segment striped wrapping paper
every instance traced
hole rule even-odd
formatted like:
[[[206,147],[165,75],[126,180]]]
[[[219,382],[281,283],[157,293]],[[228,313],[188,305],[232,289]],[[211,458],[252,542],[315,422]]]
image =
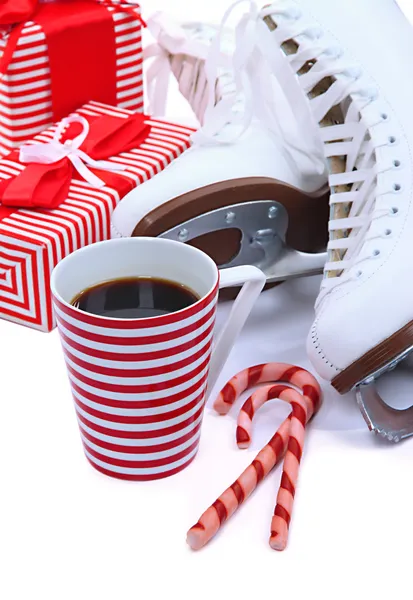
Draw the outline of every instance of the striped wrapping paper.
[[[55,326],[50,293],[50,275],[55,265],[68,254],[83,246],[110,238],[110,226],[111,214],[121,198],[119,191],[108,186],[98,189],[79,179],[73,179],[67,200],[55,210],[31,210],[21,209],[0,220],[0,317],[42,331],[51,331]],[[151,125],[150,135],[138,149],[112,157],[111,161],[128,167],[122,174],[138,185],[162,170],[189,146],[189,139],[193,129],[148,117],[147,123]],[[76,112],[85,115],[111,114],[117,116],[132,113],[124,109],[115,108],[91,101]],[[17,174],[26,167],[6,158],[0,160],[0,180]],[[33,139],[42,142],[49,142],[56,128],[55,125]]]
[[[28,20],[23,29],[7,73],[0,78],[0,156],[19,146],[53,124],[50,81],[46,37],[41,27],[33,22]],[[116,39],[116,66],[117,106],[139,112],[143,112],[143,83],[140,8],[135,9],[136,17],[131,13],[129,4],[129,12],[120,12],[110,5],[105,8],[112,14]],[[8,41],[8,34],[0,39],[0,60],[4,52]]]

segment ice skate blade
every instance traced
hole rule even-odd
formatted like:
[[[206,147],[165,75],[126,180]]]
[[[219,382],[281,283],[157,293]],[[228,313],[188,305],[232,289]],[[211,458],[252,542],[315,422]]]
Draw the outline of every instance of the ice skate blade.
[[[288,226],[288,215],[284,206],[276,201],[268,200],[263,200],[252,202],[245,202],[212,210],[188,220],[162,233],[158,237],[184,242],[189,242],[212,232],[237,229],[240,233],[240,241],[237,253],[224,263],[220,264],[221,268],[250,264],[263,269],[268,265],[272,264],[280,253]]]
[[[409,347],[402,352],[390,362],[378,369],[370,376],[360,383],[355,387],[356,393],[357,403],[364,418],[370,430],[391,442],[398,442],[413,435],[413,406],[406,409],[395,409],[384,402],[377,390],[375,383],[379,377],[386,373],[391,372],[413,352],[413,347]]]
[[[357,403],[370,431],[392,442],[396,443],[413,435],[413,406],[402,410],[395,409],[387,405],[380,396],[373,381],[373,383],[362,385],[356,388]]]
[[[240,232],[241,237],[238,253],[220,267],[225,268],[247,264],[255,265],[263,271],[267,278],[267,283],[273,283],[296,277],[321,274],[327,257],[326,253],[306,253],[287,247],[284,241],[286,236],[288,224],[288,214],[284,205],[272,200],[260,200],[262,201],[246,202],[213,210],[193,218],[159,235],[162,238],[171,239],[184,242],[188,242],[214,231],[237,228]]]
[[[269,230],[274,230],[283,243],[290,247],[305,253],[318,253],[324,251],[328,242],[329,190],[327,186],[313,193],[307,193],[275,179],[263,177],[246,177],[218,182],[195,189],[161,204],[138,221],[133,229],[132,236],[151,236],[155,237],[180,233],[180,239],[186,241],[207,253],[220,267],[231,262],[239,253],[242,234],[241,229],[247,234],[253,235],[260,231],[257,241],[264,243],[270,239],[272,234]],[[262,254],[259,249],[250,247],[248,253],[247,264],[257,264]],[[248,204],[248,209],[243,210],[238,207],[242,204]],[[193,220],[206,216],[204,221]]]

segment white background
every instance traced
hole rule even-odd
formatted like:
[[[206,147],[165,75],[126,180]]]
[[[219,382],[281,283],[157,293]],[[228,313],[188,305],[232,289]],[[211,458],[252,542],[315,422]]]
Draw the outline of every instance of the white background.
[[[376,439],[366,429],[351,395],[342,399],[326,388],[324,407],[311,426],[300,475],[289,545],[284,554],[270,550],[268,540],[280,471],[273,472],[207,547],[195,554],[185,544],[186,531],[217,496],[241,473],[275,430],[288,409],[275,403],[261,410],[256,420],[252,449],[240,452],[235,445],[235,411],[227,417],[218,417],[207,406],[199,455],[190,467],[170,479],[145,483],[127,483],[103,476],[92,469],[84,459],[57,333],[45,334],[0,321],[0,375],[1,389],[0,448],[0,599],[5,600],[95,600],[239,598],[295,598],[309,594],[325,599],[411,596],[411,550],[413,535],[413,440],[393,446]],[[317,278],[286,283],[263,294],[222,375],[220,385],[240,369],[259,362],[282,361],[308,366],[303,344],[312,320],[312,308],[319,283]],[[219,20],[226,2],[215,0],[206,2],[141,0],[146,17],[155,9],[168,9],[181,19]],[[399,404],[412,398],[409,374],[401,372],[387,378],[380,389]],[[185,105],[171,99],[170,116],[183,114]],[[218,321],[224,320],[230,305],[222,304]]]

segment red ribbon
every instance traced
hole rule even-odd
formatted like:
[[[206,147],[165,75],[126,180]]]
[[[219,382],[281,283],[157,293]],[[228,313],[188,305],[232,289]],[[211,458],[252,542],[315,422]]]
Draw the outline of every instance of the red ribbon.
[[[67,157],[53,164],[45,164],[31,163],[17,176],[0,182],[0,221],[11,212],[5,207],[20,208],[33,208],[38,207],[50,209],[56,208],[66,200],[74,173],[73,165]],[[80,148],[94,159],[100,161],[138,147],[143,143],[150,133],[150,126],[145,123],[146,115],[138,114],[133,114],[126,118],[105,115],[94,117],[83,115],[88,121],[90,126],[89,135]],[[115,173],[90,169],[95,173],[111,187],[115,188],[123,195],[135,187],[133,181],[128,177]],[[70,125],[61,140],[62,143],[77,136],[79,132],[79,125],[75,123]],[[19,151],[14,151],[7,156],[7,160],[19,162]]]
[[[14,25],[13,24],[28,20],[34,13],[38,4],[38,0],[5,0],[0,6],[0,26]]]
[[[131,13],[145,25],[141,18],[134,11],[137,5],[132,4],[124,9],[112,0],[102,0],[101,4],[93,0],[73,0],[69,2],[62,0],[52,3],[42,4],[37,0],[7,0],[0,9],[0,25],[14,25],[9,35],[5,51],[0,61],[0,73],[6,73],[11,62],[26,19],[30,18],[41,27],[46,36],[51,79],[53,121],[58,121],[92,99],[107,104],[116,105],[116,48],[113,18],[106,6],[113,6],[117,11]]]

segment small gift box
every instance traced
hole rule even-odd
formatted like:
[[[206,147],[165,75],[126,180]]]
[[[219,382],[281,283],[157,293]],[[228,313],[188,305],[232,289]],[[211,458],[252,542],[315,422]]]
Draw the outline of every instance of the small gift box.
[[[0,8],[0,155],[4,155],[92,99],[101,102],[135,111],[143,111],[142,59],[140,6],[133,0],[57,0],[50,2],[39,0],[1,0]]]
[[[0,161],[0,317],[43,331],[50,331],[55,327],[50,294],[50,274],[56,264],[67,255],[80,247],[110,238],[110,221],[113,210],[123,196],[139,184],[160,171],[190,145],[192,129],[157,119],[152,120],[144,115],[94,102],[87,104],[57,125],[36,136],[30,143],[11,153]]]

